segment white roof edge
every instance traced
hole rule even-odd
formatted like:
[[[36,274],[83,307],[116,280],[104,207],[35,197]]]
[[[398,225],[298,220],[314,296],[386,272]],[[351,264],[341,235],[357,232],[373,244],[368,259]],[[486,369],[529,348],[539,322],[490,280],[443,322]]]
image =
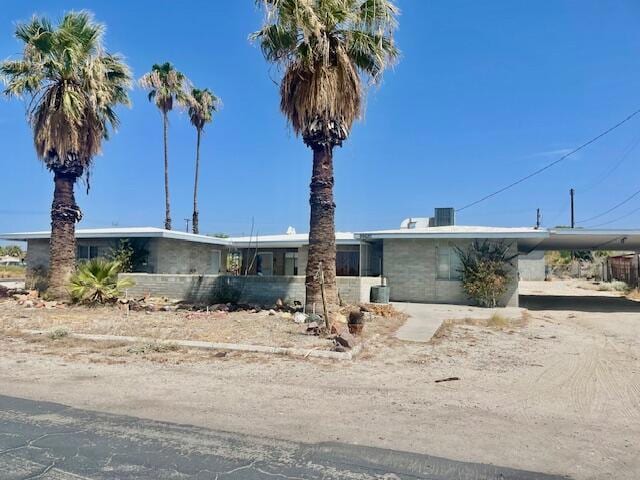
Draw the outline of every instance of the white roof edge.
[[[86,239],[87,238],[139,238],[143,237],[172,239],[194,241],[200,243],[205,243],[221,245],[230,245],[231,243],[229,239],[196,234],[185,232],[166,230],[152,227],[128,228],[80,229],[76,230],[76,238]],[[50,231],[40,231],[38,232],[26,232],[8,233],[0,234],[0,239],[6,240],[25,241],[35,239],[49,239],[51,234]]]
[[[549,229],[550,233],[554,235],[592,235],[596,234],[601,235],[614,235],[612,236],[633,234],[635,235],[640,234],[640,229],[599,229],[577,228],[553,228]]]

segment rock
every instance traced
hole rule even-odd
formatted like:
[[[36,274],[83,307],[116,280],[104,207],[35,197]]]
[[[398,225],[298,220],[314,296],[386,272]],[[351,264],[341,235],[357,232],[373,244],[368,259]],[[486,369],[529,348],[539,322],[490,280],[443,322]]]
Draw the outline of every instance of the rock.
[[[318,335],[319,333],[319,327],[317,323],[315,322],[311,322],[306,325],[306,333],[312,335]]]
[[[337,352],[346,352],[347,350],[344,346],[340,345],[336,345],[333,350]]]
[[[311,322],[324,323],[324,321],[322,317],[320,315],[316,314],[310,314],[308,315],[307,316],[307,322]]]
[[[347,317],[344,315],[338,312],[336,312],[333,317],[333,322],[335,323],[346,324],[347,322]]]
[[[22,305],[26,308],[33,308],[34,306],[34,302],[31,300],[24,300],[24,301]]]
[[[275,304],[277,308],[282,308],[284,305],[284,301],[283,303],[282,299],[278,298]]]
[[[293,314],[293,319],[295,323],[300,323],[298,324],[306,323],[307,321],[307,315],[301,312],[295,312],[297,313]],[[291,315],[289,312],[289,317],[291,317]]]
[[[276,314],[275,310],[271,309],[268,311],[268,315],[271,316],[275,315]]]
[[[291,313],[287,312],[284,312],[280,314],[281,318],[285,319],[289,319],[293,318],[293,315]]]
[[[329,331],[333,334],[339,335],[347,330],[346,326],[342,324],[336,323],[335,323],[331,325],[331,330]]]
[[[356,340],[354,336],[347,332],[343,332],[341,333],[335,337],[335,341],[340,345],[342,346],[350,349],[354,347],[356,343]]]

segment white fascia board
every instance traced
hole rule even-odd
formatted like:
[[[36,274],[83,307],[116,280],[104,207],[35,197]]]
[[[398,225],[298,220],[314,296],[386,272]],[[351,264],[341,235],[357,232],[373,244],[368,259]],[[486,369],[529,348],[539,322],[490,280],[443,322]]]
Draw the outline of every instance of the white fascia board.
[[[549,232],[545,231],[533,232],[438,232],[412,232],[408,231],[405,233],[392,232],[386,233],[382,232],[362,233],[357,233],[356,236],[362,240],[389,239],[473,239],[480,238],[495,239],[547,238],[549,237]]]

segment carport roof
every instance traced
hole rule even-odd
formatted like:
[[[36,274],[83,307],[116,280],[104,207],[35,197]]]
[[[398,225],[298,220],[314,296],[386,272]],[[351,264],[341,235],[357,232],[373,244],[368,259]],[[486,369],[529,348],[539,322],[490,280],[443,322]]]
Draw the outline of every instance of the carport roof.
[[[540,239],[530,238],[523,238],[518,240],[519,251],[527,253],[534,250],[631,250],[640,251],[640,230],[626,229],[616,229],[618,230],[556,228],[544,230],[549,234],[544,238]]]

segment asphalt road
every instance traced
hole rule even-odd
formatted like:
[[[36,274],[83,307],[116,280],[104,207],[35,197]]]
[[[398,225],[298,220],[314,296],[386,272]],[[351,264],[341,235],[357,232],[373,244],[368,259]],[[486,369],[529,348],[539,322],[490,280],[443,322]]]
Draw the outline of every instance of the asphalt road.
[[[484,480],[488,479],[515,480],[553,480],[559,477],[480,464],[458,462],[424,455],[336,443],[304,444],[265,438],[247,436],[184,425],[172,424],[77,409],[58,404],[0,396],[0,476],[1,480],[28,479],[69,480],[100,479],[221,479],[383,479]]]

